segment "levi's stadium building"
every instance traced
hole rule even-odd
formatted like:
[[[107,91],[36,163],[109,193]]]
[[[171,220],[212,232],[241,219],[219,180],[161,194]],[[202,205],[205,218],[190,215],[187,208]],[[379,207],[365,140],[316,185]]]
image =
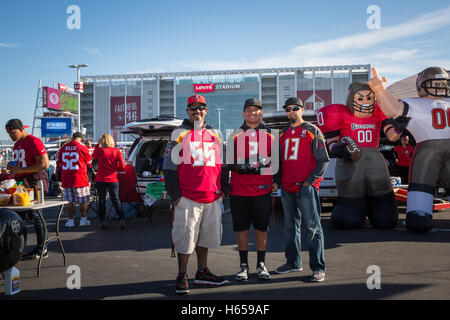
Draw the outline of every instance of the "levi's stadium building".
[[[206,99],[208,110],[206,120],[209,125],[220,129],[224,137],[227,129],[235,129],[241,126],[243,122],[242,112],[245,99],[258,97],[262,102],[264,112],[281,111],[286,99],[295,96],[300,98],[304,103],[306,115],[313,115],[321,107],[334,103],[345,103],[348,86],[352,81],[369,81],[370,65],[343,65],[341,66],[293,67],[287,68],[251,69],[212,71],[99,75],[82,76],[81,80],[84,84],[84,91],[81,95],[81,123],[86,129],[86,137],[95,141],[104,133],[112,134],[118,141],[134,141],[132,136],[121,134],[124,125],[142,119],[160,117],[176,117],[182,119],[187,118],[186,109],[188,97],[195,94],[203,95]]]

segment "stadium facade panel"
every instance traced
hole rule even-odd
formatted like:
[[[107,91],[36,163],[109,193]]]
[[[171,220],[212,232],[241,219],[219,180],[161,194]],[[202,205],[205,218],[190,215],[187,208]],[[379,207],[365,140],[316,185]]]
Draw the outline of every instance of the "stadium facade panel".
[[[81,123],[87,130],[87,137],[95,141],[104,133],[109,133],[116,137],[118,141],[130,141],[134,139],[120,133],[125,124],[137,120],[162,116],[184,118],[186,114],[186,103],[189,96],[199,94],[205,96],[208,107],[207,122],[214,127],[220,128],[224,136],[227,129],[235,129],[243,123],[242,110],[245,99],[256,97],[262,101],[265,112],[281,110],[285,100],[290,97],[296,96],[302,99],[307,113],[314,113],[323,106],[333,103],[345,103],[348,85],[353,81],[365,81],[369,80],[370,65],[344,65],[342,66],[328,66],[230,70],[187,72],[98,75],[89,75],[80,77],[85,86],[81,99]]]

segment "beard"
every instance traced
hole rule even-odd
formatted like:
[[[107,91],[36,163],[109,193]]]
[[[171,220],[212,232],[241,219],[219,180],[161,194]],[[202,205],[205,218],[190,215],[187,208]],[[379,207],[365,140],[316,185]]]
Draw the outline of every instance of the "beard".
[[[295,118],[289,118],[289,122],[292,124],[293,124],[298,120]]]

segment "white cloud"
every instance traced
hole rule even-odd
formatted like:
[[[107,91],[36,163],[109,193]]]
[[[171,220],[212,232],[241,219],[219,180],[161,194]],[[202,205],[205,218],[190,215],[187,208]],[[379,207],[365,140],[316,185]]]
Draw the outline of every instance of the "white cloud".
[[[19,46],[19,44],[13,43],[12,44],[2,43],[0,41],[0,47],[9,48],[13,48]]]
[[[244,69],[298,66],[339,65],[350,64],[370,64],[377,67],[388,79],[393,81],[401,79],[421,70],[426,67],[431,57],[433,64],[438,65],[436,59],[438,54],[445,56],[444,52],[432,51],[428,49],[442,45],[441,39],[435,40],[431,39],[421,40],[422,46],[413,38],[450,25],[450,6],[443,9],[428,13],[400,24],[384,27],[380,29],[323,41],[313,42],[300,45],[293,48],[286,54],[275,55],[252,61],[242,57],[237,61],[203,61],[188,63],[178,64],[191,70],[217,70]],[[441,66],[450,67],[448,59],[440,59]]]
[[[93,55],[100,55],[98,56],[102,55],[102,54],[98,48],[81,47],[79,48]]]

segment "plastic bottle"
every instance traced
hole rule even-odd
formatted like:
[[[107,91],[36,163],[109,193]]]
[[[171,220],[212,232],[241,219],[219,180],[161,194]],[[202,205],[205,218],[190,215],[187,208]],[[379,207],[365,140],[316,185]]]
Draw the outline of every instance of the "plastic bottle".
[[[5,284],[5,295],[12,295],[16,294],[20,292],[20,272],[17,268],[13,267],[12,268],[4,272]]]
[[[21,206],[29,206],[31,205],[30,198],[28,193],[25,189],[23,185],[23,182],[18,182],[17,185],[17,187],[14,193],[13,194],[13,201],[14,205]]]
[[[43,184],[42,180],[38,180],[36,186],[36,193],[35,195],[36,199],[36,203],[40,203],[40,204],[44,203],[44,191]]]

